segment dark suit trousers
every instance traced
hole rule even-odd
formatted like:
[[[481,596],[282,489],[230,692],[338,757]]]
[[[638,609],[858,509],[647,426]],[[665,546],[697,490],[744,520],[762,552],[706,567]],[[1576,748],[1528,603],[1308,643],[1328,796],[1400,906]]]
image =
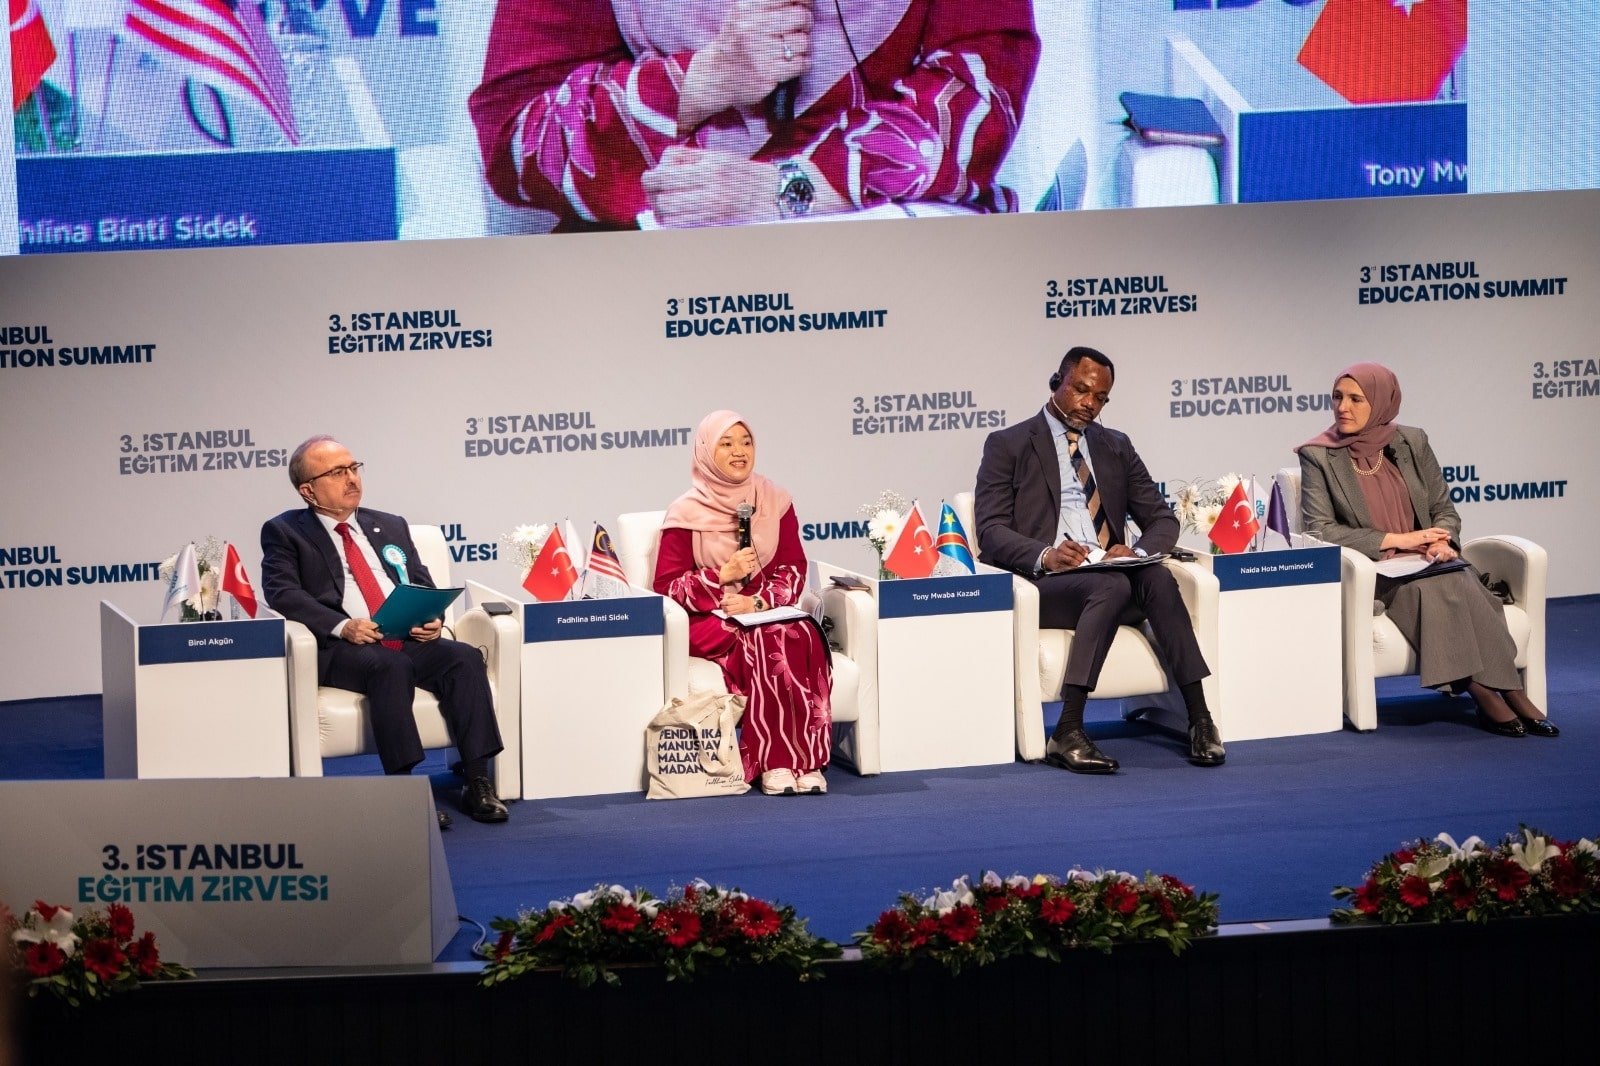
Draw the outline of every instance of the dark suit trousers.
[[[1210,672],[1199,649],[1178,585],[1165,565],[1154,564],[1121,571],[1097,571],[1051,575],[1036,581],[1040,594],[1040,628],[1074,629],[1063,683],[1094,689],[1119,624],[1137,625],[1147,619],[1160,653],[1177,683],[1182,685],[1205,678]]]
[[[369,698],[373,734],[384,769],[389,774],[405,773],[422,760],[424,754],[413,713],[413,688],[420,687],[436,696],[452,737],[464,761],[490,758],[503,749],[481,652],[471,645],[443,638],[426,642],[406,640],[399,649],[388,649],[379,644],[357,645],[335,638],[319,683],[358,692]]]

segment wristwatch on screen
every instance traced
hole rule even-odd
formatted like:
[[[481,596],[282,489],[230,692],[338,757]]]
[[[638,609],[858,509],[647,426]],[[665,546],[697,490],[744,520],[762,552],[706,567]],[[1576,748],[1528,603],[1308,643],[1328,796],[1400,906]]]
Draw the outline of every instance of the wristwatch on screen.
[[[803,217],[809,213],[814,202],[815,188],[813,181],[798,163],[789,161],[778,164],[779,180],[776,202],[780,217],[787,219]]]

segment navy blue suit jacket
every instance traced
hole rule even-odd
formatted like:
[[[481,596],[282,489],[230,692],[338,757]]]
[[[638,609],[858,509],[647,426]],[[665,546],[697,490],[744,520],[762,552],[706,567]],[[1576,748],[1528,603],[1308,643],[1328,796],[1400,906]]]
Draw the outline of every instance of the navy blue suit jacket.
[[[326,669],[329,650],[339,638],[333,637],[333,628],[350,617],[343,609],[344,573],[342,550],[310,507],[285,512],[265,522],[261,532],[263,592],[268,606],[287,618],[304,624],[318,640],[319,668]],[[360,507],[352,518],[378,552],[381,564],[394,584],[401,583],[397,570],[383,556],[383,547],[396,544],[405,554],[409,583],[436,588],[430,573],[421,561],[404,517]]]
[[[986,440],[975,486],[975,521],[977,542],[984,562],[1032,577],[1043,549],[1055,544],[1060,521],[1060,468],[1047,415],[1042,411],[1034,417],[990,434]],[[1176,544],[1181,526],[1125,434],[1094,422],[1085,429],[1091,463],[1113,542],[1127,544],[1126,519],[1131,516],[1142,532],[1134,546],[1152,554],[1168,551]]]

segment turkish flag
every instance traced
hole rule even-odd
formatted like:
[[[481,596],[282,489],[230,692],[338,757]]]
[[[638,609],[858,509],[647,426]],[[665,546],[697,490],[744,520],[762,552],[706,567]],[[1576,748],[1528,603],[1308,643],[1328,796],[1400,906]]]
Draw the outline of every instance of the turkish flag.
[[[554,602],[564,600],[576,584],[578,576],[563,538],[559,527],[553,525],[538,554],[523,581],[523,587],[537,600],[543,602]]]
[[[14,110],[18,110],[41,82],[47,69],[53,64],[57,56],[57,51],[35,0],[9,0],[10,40],[12,59],[12,93]]]
[[[1433,100],[1466,47],[1468,36],[1468,0],[1328,0],[1297,56],[1300,64],[1352,103],[1385,103]]]
[[[918,505],[914,502],[894,543],[887,550],[884,560],[885,567],[901,578],[925,578],[933,573],[937,560],[933,539]]]
[[[1209,533],[1209,539],[1225,553],[1233,554],[1244,551],[1259,530],[1252,502],[1241,481],[1227,500],[1217,521]]]
[[[231,595],[249,617],[255,618],[258,610],[257,598],[238,553],[232,543],[226,544],[219,589]]]

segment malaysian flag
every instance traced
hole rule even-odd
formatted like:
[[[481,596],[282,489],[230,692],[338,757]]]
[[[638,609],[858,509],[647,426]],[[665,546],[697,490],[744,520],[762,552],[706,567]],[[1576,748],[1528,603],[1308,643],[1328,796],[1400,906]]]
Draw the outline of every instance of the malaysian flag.
[[[280,127],[291,144],[297,146],[300,140],[281,57],[268,35],[256,3],[243,2],[237,12],[224,0],[126,0],[125,27],[132,33],[191,67],[192,76],[221,88],[241,91],[262,106]]]
[[[603,526],[596,522],[590,547],[585,580],[585,597],[599,599],[619,598],[631,595],[627,579],[608,533]]]

